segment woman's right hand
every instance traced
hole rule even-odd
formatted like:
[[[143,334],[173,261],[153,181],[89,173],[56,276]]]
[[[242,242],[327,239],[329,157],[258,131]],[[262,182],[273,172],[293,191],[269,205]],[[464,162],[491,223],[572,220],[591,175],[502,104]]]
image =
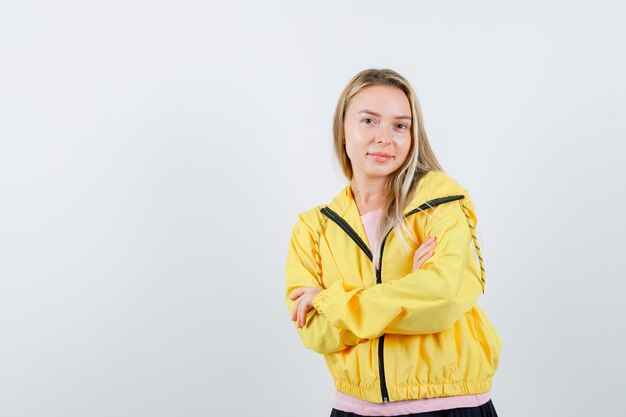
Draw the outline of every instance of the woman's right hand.
[[[418,247],[414,255],[413,270],[414,271],[421,268],[421,267],[426,261],[428,259],[433,255],[433,251],[435,244],[436,237],[429,237]]]

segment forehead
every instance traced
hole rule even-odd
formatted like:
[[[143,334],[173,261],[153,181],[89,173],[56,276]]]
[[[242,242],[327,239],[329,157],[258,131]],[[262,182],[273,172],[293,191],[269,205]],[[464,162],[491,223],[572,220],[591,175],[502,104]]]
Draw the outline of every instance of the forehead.
[[[348,107],[347,112],[356,113],[363,110],[369,110],[380,114],[384,116],[394,117],[400,115],[410,115],[411,112],[409,100],[403,91],[395,87],[389,86],[375,85],[377,86],[370,86],[362,90],[353,97]]]

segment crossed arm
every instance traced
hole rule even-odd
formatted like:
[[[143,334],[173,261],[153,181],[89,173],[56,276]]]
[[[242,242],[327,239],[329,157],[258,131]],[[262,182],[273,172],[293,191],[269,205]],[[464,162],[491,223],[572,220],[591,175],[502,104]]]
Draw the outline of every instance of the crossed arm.
[[[289,295],[289,299],[295,301],[292,311],[291,316],[292,321],[295,321],[298,328],[302,328],[306,323],[308,311],[313,308],[313,301],[319,292],[321,292],[323,288],[315,286],[304,286],[296,289]],[[432,256],[436,238],[428,237],[414,253],[413,267],[413,271],[419,268]]]
[[[434,333],[448,328],[474,305],[481,291],[481,286],[477,277],[478,272],[475,264],[467,266],[472,260],[471,243],[472,235],[460,202],[456,201],[436,206],[432,212],[432,219],[426,222],[424,235],[436,238],[437,246],[433,254],[419,248],[414,259],[424,259],[419,268],[401,278],[389,281],[364,289],[345,289],[341,280],[324,289],[316,274],[312,235],[305,222],[300,222],[294,227],[288,259],[287,296],[289,309],[298,324],[303,324],[297,328],[306,347],[322,353],[335,352],[357,344],[360,340],[376,338],[386,333],[405,334]]]

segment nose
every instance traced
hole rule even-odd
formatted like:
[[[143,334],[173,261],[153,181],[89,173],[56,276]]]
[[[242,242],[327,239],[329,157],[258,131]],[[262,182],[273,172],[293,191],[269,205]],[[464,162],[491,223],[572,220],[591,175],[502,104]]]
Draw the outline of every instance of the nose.
[[[393,134],[392,129],[394,128],[388,123],[381,123],[378,128],[376,133],[376,140],[378,144],[385,145],[391,143]]]

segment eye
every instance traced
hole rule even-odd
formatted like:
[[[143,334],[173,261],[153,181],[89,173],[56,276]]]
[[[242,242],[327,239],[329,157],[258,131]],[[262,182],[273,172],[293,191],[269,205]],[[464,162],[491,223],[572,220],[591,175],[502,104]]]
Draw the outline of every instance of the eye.
[[[371,124],[373,123],[368,123],[368,121],[370,121],[374,122],[375,121],[371,118],[365,118],[361,121],[364,121],[366,125],[367,124]]]
[[[399,123],[397,126],[404,130],[404,129],[408,129],[408,126],[407,125],[403,123]]]

